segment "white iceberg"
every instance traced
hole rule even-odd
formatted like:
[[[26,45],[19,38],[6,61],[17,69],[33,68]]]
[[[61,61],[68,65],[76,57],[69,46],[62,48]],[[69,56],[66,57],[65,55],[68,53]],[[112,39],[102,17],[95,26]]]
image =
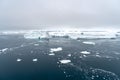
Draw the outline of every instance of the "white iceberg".
[[[60,60],[60,63],[65,64],[70,63],[72,61],[70,60]]]
[[[24,38],[29,39],[38,39],[41,38],[39,39],[45,38],[49,38],[49,35],[47,31],[31,31],[28,33],[24,34]]]
[[[51,47],[50,52],[55,52],[62,51],[62,47],[57,47],[59,48],[52,48]]]
[[[86,51],[82,51],[79,53],[86,54],[92,54],[90,52]]]

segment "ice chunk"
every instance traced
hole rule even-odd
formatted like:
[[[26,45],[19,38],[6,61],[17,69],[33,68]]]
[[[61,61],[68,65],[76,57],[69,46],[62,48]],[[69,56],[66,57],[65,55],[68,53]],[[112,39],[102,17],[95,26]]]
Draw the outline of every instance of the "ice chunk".
[[[23,59],[18,58],[17,61],[18,62],[19,62]]]
[[[50,52],[55,52],[62,51],[62,47],[57,47],[59,48],[52,48],[51,47]]]
[[[53,56],[56,54],[52,53],[48,55]]]
[[[34,46],[39,46],[39,44],[34,44]]]
[[[84,44],[88,44],[95,45],[95,42],[83,42]]]
[[[33,58],[33,62],[35,62],[39,60],[35,58],[34,60]]]
[[[61,60],[59,61],[63,64],[66,64],[71,62],[71,60]]]
[[[86,54],[90,54],[90,52],[86,51],[82,51],[79,53]]]
[[[73,55],[69,54],[67,55],[70,57]]]
[[[0,52],[4,52],[8,50],[8,48],[3,48],[5,49],[0,50]]]

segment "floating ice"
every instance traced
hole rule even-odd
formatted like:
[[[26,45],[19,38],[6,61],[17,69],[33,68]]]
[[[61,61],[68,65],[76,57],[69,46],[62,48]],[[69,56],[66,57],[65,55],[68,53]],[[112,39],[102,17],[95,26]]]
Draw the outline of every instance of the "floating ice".
[[[18,58],[17,61],[18,62],[19,62],[23,59]]]
[[[3,48],[5,49],[0,50],[0,52],[4,52],[8,50],[8,48]]]
[[[33,59],[33,63],[34,62],[38,61],[38,59]]]
[[[73,55],[69,54],[67,55],[70,57]]]
[[[55,52],[62,51],[62,47],[57,47],[59,48],[52,48],[51,47],[50,52]]]
[[[83,42],[84,44],[88,44],[95,45],[95,42]]]
[[[79,53],[86,54],[90,54],[90,52],[86,51],[82,51]]]
[[[34,46],[39,46],[39,44],[34,44]]]
[[[39,39],[44,38],[48,38],[49,36],[47,31],[39,31],[35,30],[37,31],[29,31],[29,33],[24,34],[24,38],[29,39],[38,39],[41,38]]]
[[[100,55],[96,54],[95,56],[98,57],[102,57]]]
[[[61,60],[59,61],[63,64],[66,64],[71,62],[71,60]]]
[[[56,54],[52,53],[48,55],[53,56]]]

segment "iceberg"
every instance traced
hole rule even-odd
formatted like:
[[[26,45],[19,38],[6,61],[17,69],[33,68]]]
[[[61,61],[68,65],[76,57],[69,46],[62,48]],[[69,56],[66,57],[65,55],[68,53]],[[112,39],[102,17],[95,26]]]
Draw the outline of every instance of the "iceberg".
[[[31,31],[28,33],[24,34],[24,38],[29,39],[36,39],[49,38],[49,36],[48,32],[44,31]]]

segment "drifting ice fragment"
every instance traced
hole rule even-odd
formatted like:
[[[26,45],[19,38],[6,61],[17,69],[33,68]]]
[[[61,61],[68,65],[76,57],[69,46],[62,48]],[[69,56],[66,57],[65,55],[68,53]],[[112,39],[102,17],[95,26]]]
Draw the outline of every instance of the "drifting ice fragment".
[[[81,51],[82,54],[90,54],[90,52],[86,51]]]
[[[2,52],[4,52],[9,49],[7,48],[3,49],[2,48]]]
[[[34,44],[34,46],[39,46],[39,44]]]
[[[38,59],[33,59],[33,62],[36,62],[37,60]]]
[[[67,55],[70,57],[73,55],[69,54]]]
[[[83,42],[84,44],[88,44],[95,45],[95,43],[93,42]]]
[[[63,64],[66,64],[71,62],[71,60],[61,60],[59,61]]]
[[[19,59],[18,57],[17,62],[19,62],[23,59]]]
[[[51,47],[50,52],[55,52],[62,51],[62,48],[60,47],[56,48],[52,48]]]
[[[56,54],[52,53],[48,55],[53,56]]]

